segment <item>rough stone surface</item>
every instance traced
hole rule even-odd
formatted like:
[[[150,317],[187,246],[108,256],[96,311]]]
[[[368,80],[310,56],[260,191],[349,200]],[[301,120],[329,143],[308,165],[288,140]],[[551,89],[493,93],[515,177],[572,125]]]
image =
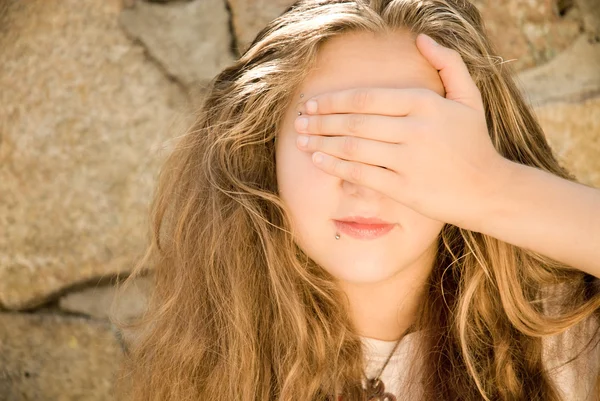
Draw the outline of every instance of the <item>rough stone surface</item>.
[[[530,102],[535,106],[540,106],[546,103],[561,101],[580,101],[600,94],[600,43],[591,43],[586,35],[581,35],[572,46],[547,64],[520,73],[518,78],[521,82],[521,86],[525,91]]]
[[[227,0],[231,10],[233,26],[235,33],[237,44],[237,50],[239,54],[244,52],[257,34],[271,20],[275,18],[285,11],[295,1],[287,0]]]
[[[115,298],[117,292],[116,287],[109,285],[98,287],[87,288],[81,291],[76,292],[72,292],[62,297],[59,301],[60,309],[70,312],[84,314],[97,319],[108,319],[115,316],[117,319],[127,321],[142,314],[146,306],[146,298],[151,285],[150,279],[146,277],[135,279],[130,287],[129,287]]]
[[[186,86],[205,83],[211,79],[224,67],[233,61],[229,48],[231,41],[228,26],[228,16],[224,0],[194,0],[196,1],[165,5],[137,2],[134,7],[123,10],[120,16],[120,23],[124,30],[144,44],[150,54],[165,70],[168,74]]]
[[[536,113],[552,148],[556,151],[558,157],[568,169],[572,171],[581,182],[600,189],[600,117],[600,96],[577,103],[568,102],[552,103],[536,109]]]
[[[596,42],[600,42],[600,2],[597,0],[575,0],[580,10],[583,17],[584,26],[585,30],[589,35],[591,39],[595,40]]]
[[[117,18],[120,10],[116,2],[102,0],[26,1],[10,0],[0,29],[0,228],[0,305],[10,309],[23,309],[41,304],[55,293],[73,284],[131,269],[132,261],[139,257],[145,244],[147,207],[166,138],[187,101],[184,92],[147,59],[141,46],[133,44],[118,27]]]
[[[82,400],[91,401],[112,400],[113,377],[122,357],[122,351],[113,331],[108,324],[79,318],[40,314],[0,313],[0,399],[4,401],[22,401],[26,400],[45,401],[77,401]]]
[[[515,0],[500,1],[480,0],[474,0],[473,2],[481,12],[488,31],[501,56],[506,60],[510,60],[516,71],[542,64],[552,59],[568,46],[579,36],[582,24],[579,10],[575,7],[568,8],[565,15],[561,16],[556,1],[546,0],[531,1]]]

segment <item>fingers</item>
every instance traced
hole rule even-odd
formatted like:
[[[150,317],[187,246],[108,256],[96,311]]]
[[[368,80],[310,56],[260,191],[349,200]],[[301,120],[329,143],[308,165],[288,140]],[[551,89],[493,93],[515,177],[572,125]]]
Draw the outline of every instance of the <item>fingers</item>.
[[[422,103],[424,99],[433,95],[439,96],[432,91],[425,89],[412,88],[408,89],[382,88],[356,88],[326,93],[313,97],[304,104],[300,110],[304,114],[356,113],[365,114],[375,114],[393,116],[407,116]]]
[[[401,144],[390,144],[377,141],[368,140],[352,136],[327,137],[312,135],[306,136],[301,134],[297,140],[297,145],[300,150],[311,153],[316,152],[325,153],[340,159],[357,162],[396,171],[396,165],[399,161],[399,155],[401,151]]]
[[[353,161],[344,160],[337,157],[319,152],[315,152],[312,157],[315,165],[325,172],[349,182],[372,189],[394,199],[397,193],[405,186],[403,176],[391,170],[371,165]]]
[[[446,98],[452,100],[459,102],[479,110],[483,110],[483,105],[480,93],[459,53],[452,49],[440,45],[427,35],[423,34],[419,34],[416,40],[417,48],[433,67],[437,69],[441,78],[446,91]]]
[[[357,136],[362,138],[391,143],[402,143],[406,141],[408,135],[415,132],[419,129],[415,117],[394,117],[378,115],[360,114],[326,114],[324,115],[303,115],[297,118],[294,124],[296,130],[300,133],[319,135],[344,136],[345,135]]]

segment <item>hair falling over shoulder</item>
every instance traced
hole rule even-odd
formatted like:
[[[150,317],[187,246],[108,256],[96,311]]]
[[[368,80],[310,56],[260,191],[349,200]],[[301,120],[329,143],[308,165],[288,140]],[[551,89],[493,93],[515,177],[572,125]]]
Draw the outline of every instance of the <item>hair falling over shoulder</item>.
[[[443,45],[459,52],[482,94],[490,136],[498,152],[508,159],[576,181],[556,160],[537,122],[512,79],[510,69],[494,52],[477,9],[465,0],[300,0],[262,30],[242,56],[212,81],[201,110],[162,168],[152,205],[149,249],[124,284],[125,289],[133,278],[152,270],[153,288],[146,313],[135,322],[117,322],[118,327],[134,333],[121,368],[118,391],[123,400],[228,400],[245,401],[290,400],[324,400],[343,387],[350,400],[359,400],[356,390],[362,374],[362,344],[349,319],[343,297],[331,276],[303,253],[294,243],[289,214],[278,196],[275,165],[274,139],[292,95],[309,71],[322,42],[350,31],[382,32],[407,28],[412,34],[425,33]],[[419,360],[423,400],[495,400],[560,401],[559,392],[544,365],[543,338],[575,330],[591,320],[599,321],[600,281],[578,270],[482,234],[446,224],[440,235],[438,254],[415,327],[423,332]],[[593,328],[579,350],[585,353],[598,344],[598,329]]]

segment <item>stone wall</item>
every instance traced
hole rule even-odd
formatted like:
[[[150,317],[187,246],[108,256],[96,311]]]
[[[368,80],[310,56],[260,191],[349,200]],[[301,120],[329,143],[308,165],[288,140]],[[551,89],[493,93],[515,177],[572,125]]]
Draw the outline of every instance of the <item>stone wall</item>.
[[[107,318],[116,280],[127,273],[144,250],[147,210],[155,175],[174,138],[189,121],[190,111],[201,98],[203,85],[239,54],[263,25],[286,8],[291,0],[204,0],[182,1],[102,0],[0,0],[0,228],[0,400],[109,400],[113,375],[123,353],[120,337]],[[596,0],[507,0],[502,2],[477,0],[504,60],[512,63],[557,155],[583,182],[600,188],[600,6]],[[126,319],[142,311],[148,283],[142,278],[124,297],[116,313]]]

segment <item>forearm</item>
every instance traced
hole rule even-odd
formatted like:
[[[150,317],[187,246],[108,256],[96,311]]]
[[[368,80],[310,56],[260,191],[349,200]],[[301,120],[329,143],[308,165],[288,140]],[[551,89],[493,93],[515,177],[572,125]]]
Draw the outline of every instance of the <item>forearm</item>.
[[[538,169],[508,161],[509,177],[498,191],[498,195],[489,201],[486,214],[481,223],[483,233],[519,247],[536,252],[600,278],[600,190],[580,184],[574,183]]]

